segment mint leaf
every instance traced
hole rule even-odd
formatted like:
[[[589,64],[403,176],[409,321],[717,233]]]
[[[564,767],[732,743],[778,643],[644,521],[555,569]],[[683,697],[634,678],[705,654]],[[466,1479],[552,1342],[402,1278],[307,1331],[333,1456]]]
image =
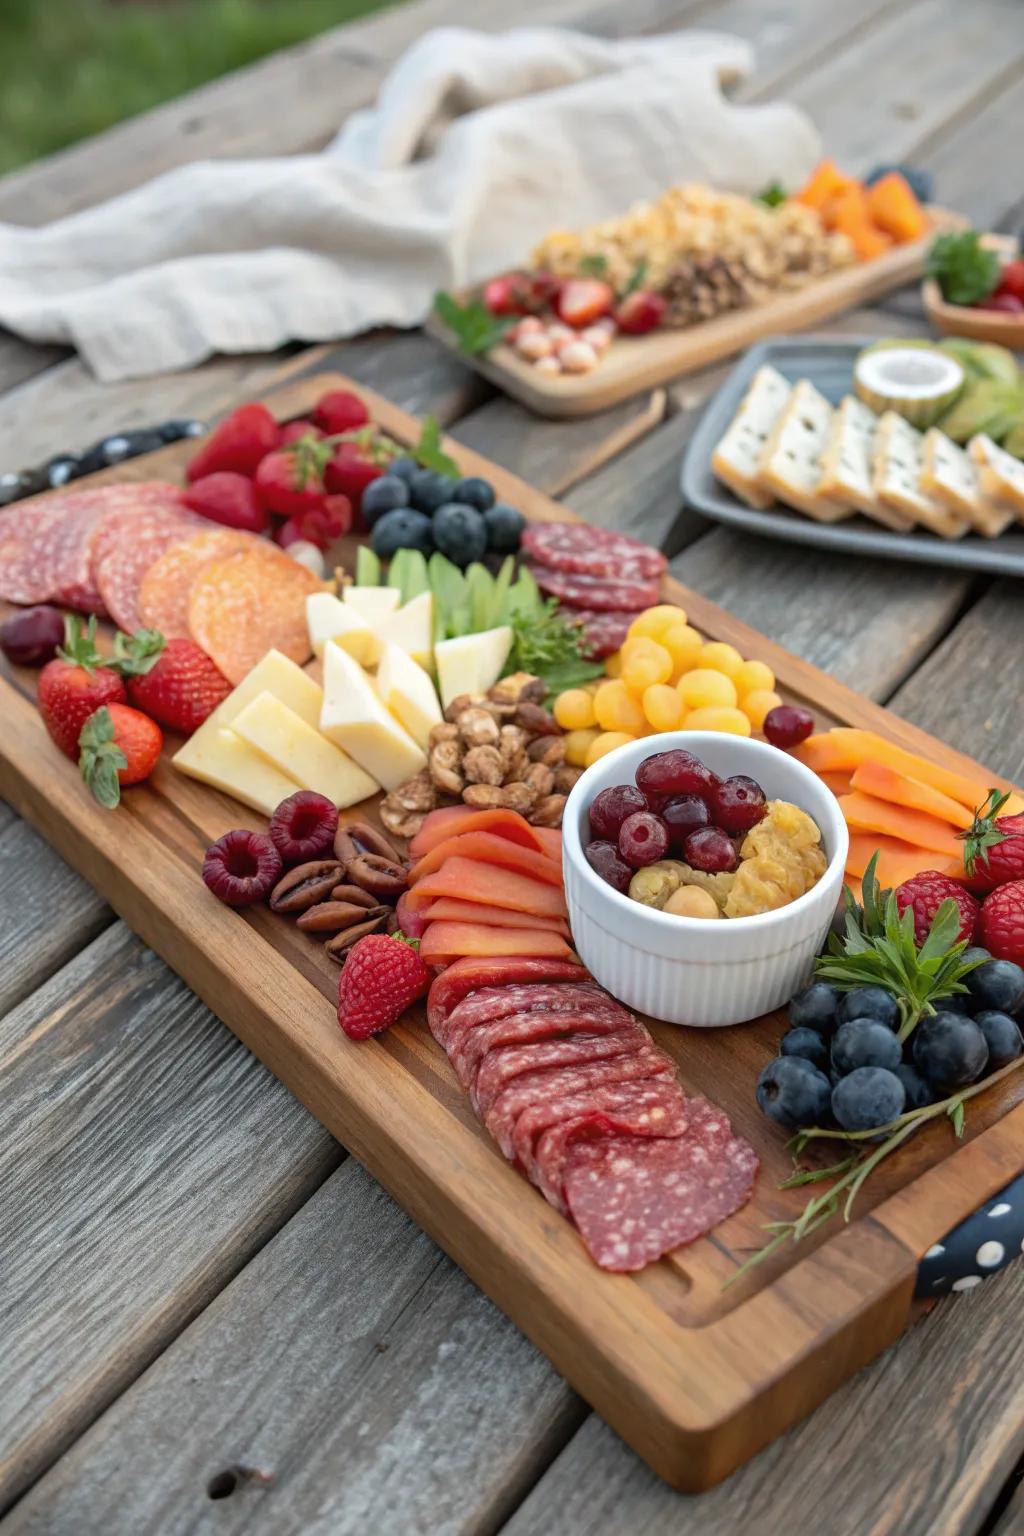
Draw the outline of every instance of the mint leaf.
[[[455,337],[460,350],[469,356],[486,352],[501,342],[506,334],[517,322],[517,316],[494,316],[480,300],[472,299],[461,305],[450,293],[439,291],[434,298],[434,311]]]
[[[777,180],[770,183],[756,195],[756,201],[773,208],[782,205],[787,199],[787,194],[781,184]]]
[[[441,430],[438,422],[432,414],[424,418],[419,440],[411,450],[411,456],[423,466],[436,472],[457,479],[460,473],[458,464],[441,448]]]

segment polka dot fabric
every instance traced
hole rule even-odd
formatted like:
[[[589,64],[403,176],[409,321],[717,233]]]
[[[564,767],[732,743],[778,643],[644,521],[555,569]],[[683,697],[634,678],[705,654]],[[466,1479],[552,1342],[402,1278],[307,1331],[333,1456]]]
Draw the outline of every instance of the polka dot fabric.
[[[915,1292],[918,1298],[933,1297],[972,1290],[991,1274],[995,1273],[1024,1252],[1024,1174],[969,1217],[925,1254],[919,1268]]]

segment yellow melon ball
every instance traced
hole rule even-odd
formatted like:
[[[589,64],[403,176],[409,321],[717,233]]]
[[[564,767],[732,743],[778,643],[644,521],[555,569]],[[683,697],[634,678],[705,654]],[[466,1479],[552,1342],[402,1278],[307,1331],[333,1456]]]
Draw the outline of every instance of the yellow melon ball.
[[[653,641],[642,647],[639,641],[627,642],[623,654],[621,680],[634,694],[641,694],[653,684],[667,683],[673,672],[672,659],[667,649]]]
[[[644,730],[646,722],[640,705],[622,680],[608,680],[601,685],[594,697],[594,711],[598,726],[604,731],[627,731],[634,736]]]
[[[623,731],[607,731],[598,735],[589,748],[586,755],[585,766],[589,767],[605,755],[618,747],[628,744],[636,740],[636,735]]]
[[[743,658],[735,647],[723,642],[711,641],[704,644],[697,666],[719,672],[734,680],[743,666]]]
[[[765,718],[769,711],[779,706],[783,702],[777,692],[769,689],[757,689],[741,697],[739,707],[749,720],[754,731],[762,730]]]
[[[621,651],[616,651],[609,655],[604,661],[605,673],[608,678],[613,679],[619,678],[621,674],[622,664],[622,660]]]
[[[562,692],[555,700],[553,711],[556,722],[564,730],[569,731],[593,726],[596,721],[593,696],[583,689],[574,688]]]
[[[764,662],[757,660],[750,660],[744,662],[733,678],[741,700],[745,695],[755,692],[774,690],[775,684],[775,677],[770,667]]]
[[[699,668],[683,674],[676,685],[677,691],[687,709],[719,707],[735,707],[737,703],[737,692],[732,680],[720,672]]]
[[[687,618],[685,611],[676,605],[660,604],[646,609],[633,620],[628,631],[629,638],[644,636],[660,641],[664,633],[671,627],[686,624]]]
[[[596,727],[569,731],[564,738],[564,744],[567,763],[573,766],[582,767],[586,765],[587,753],[593,741],[597,739],[600,733]]]
[[[698,631],[687,624],[678,624],[664,631],[659,642],[669,653],[672,659],[676,679],[684,672],[696,667],[703,648],[703,640]]]
[[[690,711],[684,718],[684,729],[722,732],[748,737],[752,734],[750,721],[738,708],[721,706],[698,708]]]
[[[680,725],[685,711],[683,702],[675,688],[663,682],[653,684],[644,691],[642,699],[643,712],[651,727],[656,731],[669,731],[677,729]]]

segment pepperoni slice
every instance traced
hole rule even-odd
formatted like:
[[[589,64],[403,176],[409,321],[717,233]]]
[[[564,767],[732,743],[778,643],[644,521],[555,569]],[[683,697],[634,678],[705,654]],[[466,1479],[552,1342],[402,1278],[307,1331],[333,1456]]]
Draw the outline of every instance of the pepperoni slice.
[[[160,631],[166,638],[190,638],[188,615],[191,590],[199,571],[212,561],[260,543],[254,534],[227,528],[210,528],[180,543],[175,543],[151,564],[143,577],[138,596],[138,612],[143,626]]]
[[[306,596],[320,588],[320,581],[306,568],[268,545],[266,549],[241,551],[203,566],[192,585],[187,621],[193,638],[232,683],[237,685],[270,649],[277,649],[301,665],[311,655],[306,618]]]
[[[565,573],[549,567],[536,566],[531,569],[541,591],[567,605],[585,610],[614,611],[642,610],[655,605],[661,600],[659,579],[617,579]]]
[[[603,578],[650,580],[659,578],[667,566],[666,557],[650,546],[625,534],[582,524],[553,522],[533,525],[524,530],[521,541],[522,552],[539,564],[561,573]]]
[[[142,626],[137,604],[142,581],[150,566],[170,547],[191,537],[195,524],[176,514],[161,513],[158,517],[151,514],[138,514],[129,536],[122,537],[115,543],[108,542],[107,551],[95,566],[95,582],[104,605],[112,620],[125,632],[131,634]]]

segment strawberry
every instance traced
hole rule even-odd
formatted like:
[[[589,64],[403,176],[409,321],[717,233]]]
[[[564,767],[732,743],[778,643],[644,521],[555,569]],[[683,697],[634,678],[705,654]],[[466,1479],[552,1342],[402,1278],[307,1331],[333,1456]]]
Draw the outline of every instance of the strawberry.
[[[615,298],[614,291],[608,283],[598,279],[587,278],[569,280],[561,285],[554,304],[556,312],[562,321],[576,329],[584,328],[611,311]]]
[[[368,484],[385,472],[385,465],[377,462],[368,446],[355,441],[346,441],[338,445],[325,470],[325,483],[330,493],[346,495],[355,511],[359,509],[363,493]]]
[[[37,705],[49,735],[62,752],[75,761],[79,755],[79,735],[87,719],[101,706],[126,700],[125,684],[115,669],[106,665],[95,647],[96,617],[91,617],[84,632],[77,617],[69,617],[66,622],[64,645],[40,673],[37,694]]]
[[[1008,799],[1008,794],[992,789],[986,802],[976,810],[972,826],[961,836],[965,844],[965,863],[972,889],[984,893],[1009,881],[1024,879],[1024,814],[998,818],[998,812]]]
[[[304,436],[319,438],[325,434],[309,419],[297,419],[284,425],[280,430],[280,436],[278,446],[282,448]]]
[[[494,278],[487,282],[483,291],[483,303],[491,314],[502,316],[509,315],[522,315],[530,312],[532,307],[527,284],[521,273],[509,273]]]
[[[614,309],[613,314],[619,330],[626,334],[644,334],[658,327],[663,320],[667,307],[667,302],[661,295],[649,290],[637,290],[627,295]]]
[[[319,398],[312,414],[313,423],[329,435],[351,431],[369,423],[370,415],[366,405],[358,395],[348,390],[331,390]]]
[[[159,726],[143,712],[124,704],[114,703],[97,709],[82,726],[79,742],[79,765],[82,776],[94,796],[104,808],[113,809],[119,803],[121,787],[136,784],[149,777],[159,758],[163,745],[163,736]]]
[[[338,1022],[348,1037],[355,1040],[364,1040],[392,1025],[414,1001],[425,994],[431,981],[431,974],[418,952],[417,944],[401,935],[374,934],[363,937],[350,950],[339,979],[338,1000]]]
[[[284,449],[270,453],[260,463],[255,474],[255,483],[260,500],[266,509],[285,517],[302,514],[321,505],[324,495],[323,469],[329,456],[329,450],[321,447],[319,440],[306,435]]]
[[[191,482],[218,471],[226,470],[250,475],[254,473],[261,460],[279,444],[279,427],[271,412],[263,404],[251,403],[239,407],[221,422],[186,466],[186,477]]]
[[[988,894],[982,904],[978,924],[978,940],[996,958],[1010,961],[1024,966],[1024,880],[1016,880],[1000,886]]]
[[[187,507],[212,521],[232,528],[261,533],[268,527],[269,519],[251,478],[234,471],[216,471],[193,481],[182,497]]]
[[[187,734],[194,732],[231,691],[231,685],[207,654],[188,638],[166,639],[156,630],[138,630],[131,639],[119,634],[114,646],[119,667],[127,679],[127,691],[132,704],[144,711],[165,727]]]
[[[1011,294],[1024,302],[1024,260],[1018,258],[1008,262],[1002,267],[998,286],[996,292]]]
[[[927,937],[937,910],[944,900],[954,900],[959,911],[961,920],[956,942],[962,940],[970,942],[974,935],[978,914],[978,904],[964,886],[938,871],[926,871],[912,877],[897,888],[895,894],[897,906],[901,914],[908,908],[913,912],[916,943],[921,946]]]
[[[275,532],[275,539],[283,549],[298,541],[305,541],[313,544],[321,551],[326,550],[330,544],[351,530],[353,519],[353,510],[348,497],[340,494],[323,496],[321,505],[292,516],[279,526]]]

